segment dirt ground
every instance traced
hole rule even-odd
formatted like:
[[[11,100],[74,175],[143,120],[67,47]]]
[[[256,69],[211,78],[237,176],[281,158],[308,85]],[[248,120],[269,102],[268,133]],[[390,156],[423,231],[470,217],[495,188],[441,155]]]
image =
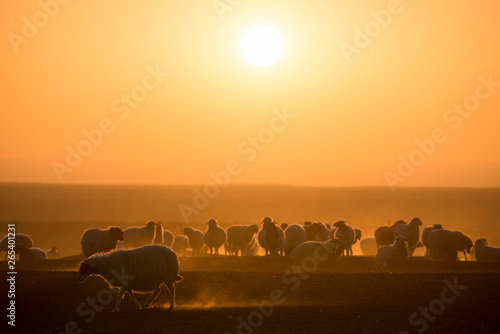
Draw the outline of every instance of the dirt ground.
[[[473,272],[473,266],[438,272],[365,270],[353,270],[354,266],[338,272],[321,268],[309,273],[294,273],[290,263],[277,263],[258,266],[255,262],[265,263],[266,259],[248,259],[258,271],[240,270],[231,263],[232,259],[214,259],[230,268],[222,265],[211,271],[201,268],[197,270],[196,262],[209,259],[181,260],[181,275],[185,278],[177,287],[176,309],[172,312],[168,310],[169,294],[165,289],[150,309],[136,311],[129,297],[124,298],[119,314],[110,313],[116,300],[111,300],[106,284],[100,277],[91,277],[82,284],[77,282],[76,273],[79,259],[52,261],[44,269],[18,271],[16,282],[16,330],[5,326],[5,315],[1,327],[13,333],[243,333],[415,333],[419,330],[426,333],[498,333],[500,329],[499,313],[500,275],[493,265],[491,272],[479,266],[480,272]],[[6,307],[7,280],[2,279],[0,285],[2,309]],[[61,270],[61,263],[72,264],[64,271],[50,271]],[[147,295],[138,295],[139,302],[144,303]]]

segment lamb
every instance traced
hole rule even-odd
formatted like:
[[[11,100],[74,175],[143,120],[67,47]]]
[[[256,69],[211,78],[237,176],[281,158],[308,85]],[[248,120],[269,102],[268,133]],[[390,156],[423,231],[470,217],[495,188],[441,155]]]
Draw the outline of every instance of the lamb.
[[[392,245],[394,242],[394,231],[395,227],[401,224],[405,224],[407,223],[402,220],[398,220],[400,221],[396,221],[393,225],[389,226],[383,226],[376,229],[374,235],[376,241],[377,247],[388,245]]]
[[[409,250],[407,242],[403,236],[396,237],[393,245],[388,245],[377,248],[376,260],[381,261],[388,259],[400,259],[407,260],[409,257]]]
[[[210,256],[214,250],[215,255],[218,255],[218,251],[221,246],[225,243],[226,239],[226,233],[223,228],[219,227],[217,221],[211,218],[207,223],[208,227],[204,235],[204,242],[210,250]]]
[[[279,252],[282,247],[284,237],[284,233],[282,229],[278,227],[271,217],[265,217],[260,224],[264,225],[258,234],[258,241],[260,246],[265,249],[265,257],[269,256],[272,258],[277,258]]]
[[[338,239],[333,238],[326,241],[307,241],[299,245],[291,252],[290,257],[291,259],[296,261],[305,259],[310,257],[321,261],[325,261],[327,259],[333,258],[338,260],[346,246],[344,242]]]
[[[94,228],[92,229],[87,229],[83,234],[81,238],[81,244],[82,250],[86,258],[87,258],[96,253],[101,252],[107,252],[116,248],[118,241],[122,241],[124,237],[124,232],[118,227],[109,227],[107,230]]]
[[[481,262],[500,262],[500,248],[489,246],[486,239],[483,238],[481,239],[476,240],[474,248],[476,261]]]
[[[183,279],[178,273],[179,269],[179,264],[176,253],[167,247],[162,245],[149,245],[129,250],[117,250],[107,253],[102,253],[94,255],[80,263],[80,267],[78,273],[78,281],[82,283],[91,275],[99,275],[105,279],[111,287],[120,287],[115,307],[112,312],[118,312],[121,301],[125,293],[128,292],[137,309],[141,309],[141,306],[135,297],[134,291],[153,292],[146,301],[144,308],[147,308],[154,301],[161,291],[161,285],[165,284],[170,293],[170,305],[169,309],[173,311],[175,298],[175,285]]]
[[[153,244],[156,236],[156,228],[157,224],[153,221],[149,221],[145,226],[141,227],[130,227],[125,229],[123,239],[123,244],[126,249],[141,247],[141,246]]]
[[[420,234],[419,227],[423,225],[421,221],[418,217],[414,217],[408,224],[398,224],[394,229],[394,237],[403,236],[406,240],[409,246],[410,256],[413,256],[414,249],[422,245],[418,244],[419,242]]]
[[[172,247],[170,248],[180,256],[185,256],[188,248],[189,246],[189,242],[187,237],[183,235],[177,235],[173,240]]]
[[[255,234],[258,233],[258,225],[231,225],[227,230],[227,239],[228,247],[227,247],[229,254],[233,254],[237,256],[240,251],[242,256],[245,255],[246,251],[250,250],[252,246],[252,242],[255,242],[254,237]]]
[[[164,230],[163,233],[163,244],[167,246],[168,247],[172,247],[172,245],[174,241],[174,237],[172,233],[168,230]]]
[[[56,246],[51,247],[53,248],[47,250],[46,252],[48,259],[60,259],[61,257],[59,252]]]
[[[453,231],[442,229],[433,229],[429,235],[429,257],[434,260],[440,260],[455,261],[457,258],[457,252],[463,252],[466,262],[467,260],[466,252],[469,254],[473,245],[471,238],[458,231]]]
[[[345,254],[346,256],[353,255],[352,246],[356,241],[361,234],[361,230],[357,233],[354,228],[349,225],[344,221],[337,221],[333,226],[337,228],[334,235],[338,239],[343,241],[346,245]]]
[[[23,245],[28,248],[32,248],[33,246],[33,240],[28,235],[19,233],[15,235],[15,245]],[[7,252],[8,252],[9,248],[7,247],[9,246],[8,241],[8,236],[6,236],[1,239],[0,244],[0,251]]]
[[[163,245],[164,243],[164,230],[162,225],[160,221],[159,223],[156,224],[156,226],[155,237],[153,241],[153,244]]]
[[[22,245],[16,245],[15,249],[17,254],[19,254],[19,260],[23,262],[28,262],[45,260],[47,259],[47,255],[45,251],[39,248],[27,248],[26,246]]]
[[[183,229],[183,234],[187,236],[188,237],[189,245],[192,250],[192,255],[193,257],[198,256],[199,258],[200,254],[200,251],[204,244],[204,235],[202,231],[195,229],[191,227],[187,227]]]
[[[377,246],[375,240],[375,238],[366,238],[361,240],[360,241],[360,247],[363,254],[363,255],[368,256],[376,256],[377,250]]]
[[[425,257],[428,258],[429,258],[429,249],[430,245],[429,242],[429,238],[430,232],[434,229],[443,229],[443,226],[440,224],[433,224],[435,225],[425,227],[422,233],[422,237],[421,237],[423,245],[424,245],[426,249],[425,253]]]
[[[284,239],[283,243],[285,256],[289,256],[296,247],[306,241],[306,233],[303,227],[297,224],[292,224],[285,229],[284,234]]]

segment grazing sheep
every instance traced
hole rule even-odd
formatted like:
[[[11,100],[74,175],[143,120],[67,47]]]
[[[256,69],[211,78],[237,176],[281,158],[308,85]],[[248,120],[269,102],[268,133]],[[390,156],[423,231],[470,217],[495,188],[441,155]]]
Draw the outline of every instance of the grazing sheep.
[[[296,247],[306,241],[306,233],[303,227],[297,224],[292,224],[285,229],[284,234],[284,239],[283,243],[284,247],[284,252],[285,256],[289,256]]]
[[[402,259],[407,260],[409,257],[409,250],[407,242],[403,236],[396,237],[393,245],[388,245],[377,248],[376,260],[381,261],[385,259]]]
[[[338,239],[343,241],[346,245],[345,254],[346,256],[353,255],[352,246],[358,239],[361,235],[361,231],[356,232],[354,228],[349,225],[344,221],[339,221],[334,224],[336,228],[334,236]]]
[[[156,224],[155,238],[154,239],[153,244],[163,245],[164,243],[164,230],[162,225],[160,221],[159,223]]]
[[[252,242],[255,242],[254,237],[255,234],[258,233],[258,225],[231,225],[227,230],[227,241],[228,245],[227,249],[230,255],[236,255],[237,257],[240,250],[242,256],[246,253],[253,247]]]
[[[47,255],[45,251],[39,248],[27,248],[26,246],[22,245],[16,245],[16,253],[19,254],[19,260],[23,262],[28,262],[45,260],[47,259]]]
[[[174,241],[174,235],[168,230],[164,230],[163,233],[163,244],[167,246],[168,247],[172,247],[172,245]]]
[[[189,247],[189,242],[187,237],[183,235],[177,235],[173,240],[173,241],[171,249],[179,255],[177,256],[186,256],[187,250]]]
[[[402,236],[406,239],[409,248],[410,256],[414,256],[413,255],[415,248],[417,248],[420,236],[420,232],[419,227],[423,225],[421,221],[418,217],[414,217],[408,224],[398,224],[394,229],[394,237]]]
[[[32,248],[33,246],[33,240],[28,235],[18,233],[20,234],[15,234],[15,246],[22,245],[28,248]],[[8,241],[8,236],[6,236],[1,239],[0,244],[0,251],[6,252],[9,250],[8,247],[9,246]]]
[[[463,252],[466,262],[467,260],[466,252],[469,254],[473,245],[471,238],[458,231],[453,231],[442,229],[433,229],[429,235],[429,257],[434,260],[438,260],[455,261],[457,258],[457,252]]]
[[[183,279],[178,273],[179,269],[179,263],[177,258],[177,254],[167,247],[162,245],[149,245],[129,250],[116,250],[109,253],[103,253],[97,254],[81,262],[78,274],[78,282],[84,282],[90,275],[100,275],[107,281],[110,286],[117,287],[121,287],[117,297],[117,302],[112,312],[118,312],[121,301],[125,293],[128,292],[137,309],[142,307],[135,298],[134,291],[140,291],[144,292],[153,291],[151,295],[147,300],[144,306],[145,309],[154,301],[161,291],[161,285],[165,284],[170,293],[170,310],[174,309],[175,293],[175,284]],[[121,279],[117,279],[116,274],[122,275]]]
[[[141,227],[130,227],[125,229],[123,239],[123,244],[126,249],[141,247],[141,246],[153,244],[156,236],[156,229],[157,225],[154,221],[149,221],[145,226]]]
[[[319,222],[312,223],[307,221],[304,225],[304,229],[306,233],[306,241],[325,241],[329,239],[331,235],[331,233],[325,225]]]
[[[375,238],[366,238],[361,240],[360,241],[360,248],[364,256],[376,256],[377,250],[377,246],[375,240]]]
[[[421,240],[422,238],[422,242],[426,249],[425,253],[425,257],[428,258],[429,258],[429,246],[430,246],[429,242],[429,238],[430,232],[434,229],[443,229],[443,226],[440,224],[433,224],[435,225],[425,227],[422,233]]]
[[[200,251],[204,244],[204,235],[202,231],[195,229],[191,227],[187,227],[183,229],[183,234],[187,236],[188,237],[189,245],[192,250],[192,255],[193,257],[198,256],[199,258],[200,254]]]
[[[481,262],[500,262],[500,248],[489,246],[486,239],[483,238],[481,239],[476,240],[474,247],[476,261]]]
[[[219,227],[217,221],[211,218],[207,223],[208,227],[204,235],[204,242],[210,250],[210,256],[214,250],[215,255],[218,255],[218,251],[221,246],[225,243],[226,239],[226,233],[223,228]]]
[[[81,244],[82,250],[86,258],[87,258],[96,253],[101,252],[107,252],[112,250],[116,248],[118,241],[122,241],[124,237],[124,232],[118,227],[109,227],[107,230],[94,228],[92,229],[87,229],[82,235],[81,240]]]
[[[402,220],[398,220],[400,221],[396,221],[393,225],[389,226],[383,226],[376,229],[374,235],[376,241],[377,247],[388,245],[392,245],[394,242],[395,237],[394,235],[394,231],[395,227],[401,224],[405,224],[407,223]]]
[[[282,229],[278,227],[271,217],[265,217],[260,224],[264,225],[258,234],[258,241],[260,246],[265,249],[265,257],[269,256],[272,258],[277,258],[279,252],[282,247],[284,237],[284,233]]]
[[[56,246],[53,246],[52,248],[46,251],[46,252],[48,259],[60,259],[61,257],[59,252]]]
[[[330,258],[339,259],[342,253],[346,246],[344,242],[340,240],[334,238],[326,241],[307,241],[297,246],[290,254],[290,258],[296,261],[304,259],[310,257],[320,261],[324,261]],[[324,258],[326,254],[327,258]]]

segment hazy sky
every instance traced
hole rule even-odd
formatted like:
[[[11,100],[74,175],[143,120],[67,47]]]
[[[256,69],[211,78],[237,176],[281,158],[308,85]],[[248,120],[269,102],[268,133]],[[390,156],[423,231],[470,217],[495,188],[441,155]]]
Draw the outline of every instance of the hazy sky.
[[[226,1],[220,1],[218,13],[213,0],[191,1],[71,1],[63,5],[53,0],[46,0],[45,15],[39,1],[3,1],[0,5],[1,57],[0,182],[139,183],[205,184],[211,180],[210,173],[231,168],[231,182],[244,183],[337,186],[388,185],[387,178],[396,186],[500,186],[500,26],[498,1],[399,1],[292,1],[245,0],[230,10],[220,11]],[[260,69],[245,62],[239,51],[239,40],[247,28],[263,23],[275,27],[284,37],[285,51],[279,63]],[[101,136],[94,130],[93,145],[82,132],[100,128]],[[416,140],[424,141],[426,153],[417,152]],[[71,154],[68,161],[68,149],[85,154],[81,159]],[[401,158],[410,161],[401,167]]]

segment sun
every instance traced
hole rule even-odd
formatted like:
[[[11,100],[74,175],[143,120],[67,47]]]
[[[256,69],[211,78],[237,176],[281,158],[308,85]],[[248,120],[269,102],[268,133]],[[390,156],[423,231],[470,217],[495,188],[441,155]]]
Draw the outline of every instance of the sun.
[[[240,43],[240,50],[244,59],[253,65],[263,67],[271,65],[278,61],[282,55],[284,48],[284,42],[279,32],[272,27],[264,25],[260,25],[251,28],[246,31],[242,37]]]

